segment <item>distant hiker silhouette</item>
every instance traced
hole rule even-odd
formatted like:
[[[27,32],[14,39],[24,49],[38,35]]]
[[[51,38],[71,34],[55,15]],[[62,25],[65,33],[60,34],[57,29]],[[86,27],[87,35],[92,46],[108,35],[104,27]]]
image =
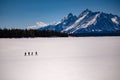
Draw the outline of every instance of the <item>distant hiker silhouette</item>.
[[[36,50],[35,55],[38,55]]]
[[[37,56],[38,55],[37,51],[35,52],[26,52],[25,51],[24,56]]]
[[[33,52],[31,52],[31,56],[33,56]]]
[[[28,54],[25,52],[24,56],[26,56]]]
[[[30,56],[30,52],[28,52],[28,56]]]

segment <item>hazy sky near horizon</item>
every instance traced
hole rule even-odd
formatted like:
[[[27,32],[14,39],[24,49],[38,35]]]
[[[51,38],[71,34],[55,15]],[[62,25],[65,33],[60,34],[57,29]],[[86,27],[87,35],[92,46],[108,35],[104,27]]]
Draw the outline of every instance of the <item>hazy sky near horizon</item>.
[[[41,21],[45,23],[50,24],[56,22],[60,20],[68,14],[71,13],[78,16],[82,11],[88,8],[89,9],[93,11],[100,11],[108,13],[111,13],[120,16],[120,4],[119,6],[120,0],[0,0],[0,27],[3,28],[26,28],[28,26],[32,26],[36,24],[37,22],[41,22]]]

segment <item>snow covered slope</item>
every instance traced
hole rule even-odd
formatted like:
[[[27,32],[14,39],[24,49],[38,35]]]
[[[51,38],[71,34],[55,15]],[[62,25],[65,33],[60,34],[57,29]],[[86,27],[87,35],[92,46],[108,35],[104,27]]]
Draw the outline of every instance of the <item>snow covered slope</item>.
[[[87,9],[85,10],[77,17],[72,14],[73,13],[68,14],[68,16],[61,20],[59,23],[52,25],[46,26],[48,27],[39,28],[39,30],[52,30],[65,33],[72,34],[88,33],[95,32],[95,33],[108,32],[116,32],[120,31],[120,17],[116,16],[118,15],[109,14],[101,12],[93,12]]]
[[[36,29],[47,26],[49,25],[43,22],[36,22],[36,24],[32,26],[28,26],[27,29]]]
[[[63,19],[57,23],[53,24],[54,25],[49,25],[45,27],[41,28],[38,29],[40,30],[53,30],[59,32],[60,32],[65,29],[69,26],[73,24],[77,19],[78,18],[71,13],[69,13],[67,17],[63,17],[65,18]]]

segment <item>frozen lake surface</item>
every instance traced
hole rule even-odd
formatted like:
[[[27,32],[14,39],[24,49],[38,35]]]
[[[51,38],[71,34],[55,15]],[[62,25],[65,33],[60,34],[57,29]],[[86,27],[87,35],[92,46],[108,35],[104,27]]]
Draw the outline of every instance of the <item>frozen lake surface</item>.
[[[79,38],[30,38],[10,39],[0,39],[0,80],[120,80],[120,37],[81,37]],[[37,50],[38,55],[36,56],[24,56],[25,51],[26,52],[36,52]]]

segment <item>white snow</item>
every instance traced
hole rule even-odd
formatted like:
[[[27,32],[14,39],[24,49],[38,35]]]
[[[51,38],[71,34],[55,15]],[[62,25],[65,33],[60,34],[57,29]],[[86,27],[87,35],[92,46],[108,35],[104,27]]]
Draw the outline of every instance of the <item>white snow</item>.
[[[59,21],[55,23],[52,25],[57,25],[61,23],[63,21]]]
[[[40,27],[47,26],[47,24],[43,22],[37,22],[36,25]]]
[[[67,31],[75,27],[87,16],[89,12],[86,13],[86,14],[81,17],[72,25],[62,31],[62,32]]]
[[[45,22],[36,22],[36,25],[32,26],[28,26],[27,29],[36,29],[49,25],[44,23]]]
[[[81,24],[81,28],[86,28],[91,25],[94,24],[95,25],[97,17],[101,14],[99,13],[97,14],[96,14],[94,18],[86,23],[82,25]]]
[[[35,38],[7,39],[0,39],[0,80],[119,80],[120,78],[120,37],[85,37],[75,38],[69,37],[71,38]],[[26,52],[35,52],[33,51],[38,51],[38,56],[24,56],[25,51]]]
[[[120,24],[119,23],[117,19],[117,17],[113,17],[115,18],[111,18],[112,22],[116,24]]]
[[[97,14],[96,14],[94,18],[91,19],[93,20],[88,21],[88,22],[78,26],[70,33],[73,33],[82,28],[86,28],[93,24],[95,25],[97,17],[101,14],[99,13]]]
[[[96,14],[93,18],[86,23],[79,24],[88,14],[87,12],[85,15],[81,17],[72,25],[62,31],[62,32],[67,31],[71,29],[75,29],[70,33],[73,33],[82,28],[86,28],[93,24],[95,25],[97,21],[96,22],[97,17],[101,14],[100,13]]]

